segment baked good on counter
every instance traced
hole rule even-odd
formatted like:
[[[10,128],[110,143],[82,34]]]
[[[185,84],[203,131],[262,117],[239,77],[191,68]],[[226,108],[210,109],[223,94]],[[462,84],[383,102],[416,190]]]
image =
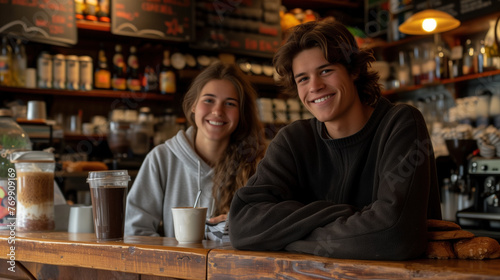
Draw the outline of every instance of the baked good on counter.
[[[461,228],[459,225],[453,222],[449,221],[432,219],[428,219],[427,222],[427,226],[429,231],[439,231],[456,230],[460,230]]]
[[[464,230],[449,230],[447,231],[428,231],[428,239],[431,240],[453,240],[458,239],[471,238],[475,236],[474,234],[468,231]]]
[[[496,258],[500,257],[500,245],[495,239],[487,237],[477,237],[470,239],[464,239],[459,241],[454,244],[454,249],[456,253],[458,258],[463,259],[472,259],[481,260],[487,258]]]
[[[426,250],[426,257],[434,259],[450,259],[454,258],[482,260],[488,258],[500,258],[500,244],[495,239],[488,237],[477,237],[472,233],[462,229],[458,224],[449,221],[435,220],[427,220],[428,232],[428,239],[429,241]]]
[[[427,258],[438,259],[451,259],[456,258],[456,256],[453,245],[450,241],[429,241],[426,250],[426,256]]]
[[[68,162],[63,162],[63,170],[67,171],[68,172],[72,172],[93,171],[97,171],[108,170],[108,166],[105,164],[101,162],[95,161],[82,161],[74,162],[66,161]]]

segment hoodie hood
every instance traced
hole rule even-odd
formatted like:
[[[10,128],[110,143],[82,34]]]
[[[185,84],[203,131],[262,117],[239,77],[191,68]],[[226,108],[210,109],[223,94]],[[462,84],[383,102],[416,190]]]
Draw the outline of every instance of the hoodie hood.
[[[191,126],[185,131],[180,129],[177,134],[173,137],[165,142],[165,144],[170,151],[184,164],[184,168],[188,168],[191,171],[197,173],[199,169],[197,165],[200,165],[200,170],[203,175],[201,176],[205,176],[211,172],[212,172],[212,168],[199,157],[194,148],[194,143],[195,129]]]

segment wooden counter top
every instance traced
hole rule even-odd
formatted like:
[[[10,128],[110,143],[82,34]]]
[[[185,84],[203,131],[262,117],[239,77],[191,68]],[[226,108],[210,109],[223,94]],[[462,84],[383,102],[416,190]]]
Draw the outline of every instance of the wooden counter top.
[[[129,273],[153,275],[186,279],[206,279],[206,269],[207,257],[209,250],[217,246],[217,242],[209,241],[204,241],[200,244],[179,245],[175,238],[149,237],[125,237],[123,241],[97,242],[95,234],[56,232],[15,233],[15,244],[8,245],[9,232],[0,230],[0,258],[8,258],[10,246],[15,246],[15,257],[16,261],[97,269]]]
[[[210,250],[208,257],[208,264],[207,279],[225,279],[229,278],[250,279],[386,279],[500,279],[500,259],[488,260],[461,260],[457,259],[447,260],[424,259],[405,261],[380,261],[336,259],[284,252],[259,252],[235,250],[227,247]]]
[[[15,258],[18,271],[25,267],[29,274],[38,275],[37,279],[56,279],[133,279],[137,280],[206,279],[425,279],[500,279],[500,259],[488,260],[443,260],[423,259],[407,261],[377,261],[336,259],[284,252],[260,252],[235,250],[227,243],[204,241],[199,244],[179,245],[174,238],[152,237],[125,237],[124,241],[108,242],[97,242],[94,234],[75,234],[63,232],[51,232],[15,233],[15,243],[9,244],[9,231],[0,231],[0,260],[0,277],[9,277],[9,279],[36,279],[23,276],[22,272],[15,275],[8,270],[10,246],[15,246]]]

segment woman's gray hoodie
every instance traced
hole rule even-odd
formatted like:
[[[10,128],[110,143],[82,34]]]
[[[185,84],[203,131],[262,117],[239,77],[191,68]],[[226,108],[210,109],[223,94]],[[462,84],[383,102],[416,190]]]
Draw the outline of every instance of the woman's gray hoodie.
[[[163,219],[163,229],[166,237],[174,237],[174,232],[171,209],[173,207],[193,207],[199,190],[198,183],[201,187],[201,195],[198,206],[208,208],[207,216],[211,216],[214,202],[212,197],[213,171],[211,167],[202,160],[194,150],[194,130],[191,126],[187,131],[181,130],[173,137],[164,143],[157,146],[147,155],[142,165],[127,197],[125,224],[125,235],[159,236],[158,230],[159,224]]]

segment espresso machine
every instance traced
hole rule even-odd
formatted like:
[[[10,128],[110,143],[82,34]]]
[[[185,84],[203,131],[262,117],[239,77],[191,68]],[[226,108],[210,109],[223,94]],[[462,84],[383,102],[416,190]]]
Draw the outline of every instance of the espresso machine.
[[[470,187],[473,191],[473,205],[470,207],[457,212],[457,222],[463,228],[468,230],[479,236],[488,236],[500,240],[500,158],[492,158],[474,157],[469,160],[468,168],[468,172],[470,180]]]

